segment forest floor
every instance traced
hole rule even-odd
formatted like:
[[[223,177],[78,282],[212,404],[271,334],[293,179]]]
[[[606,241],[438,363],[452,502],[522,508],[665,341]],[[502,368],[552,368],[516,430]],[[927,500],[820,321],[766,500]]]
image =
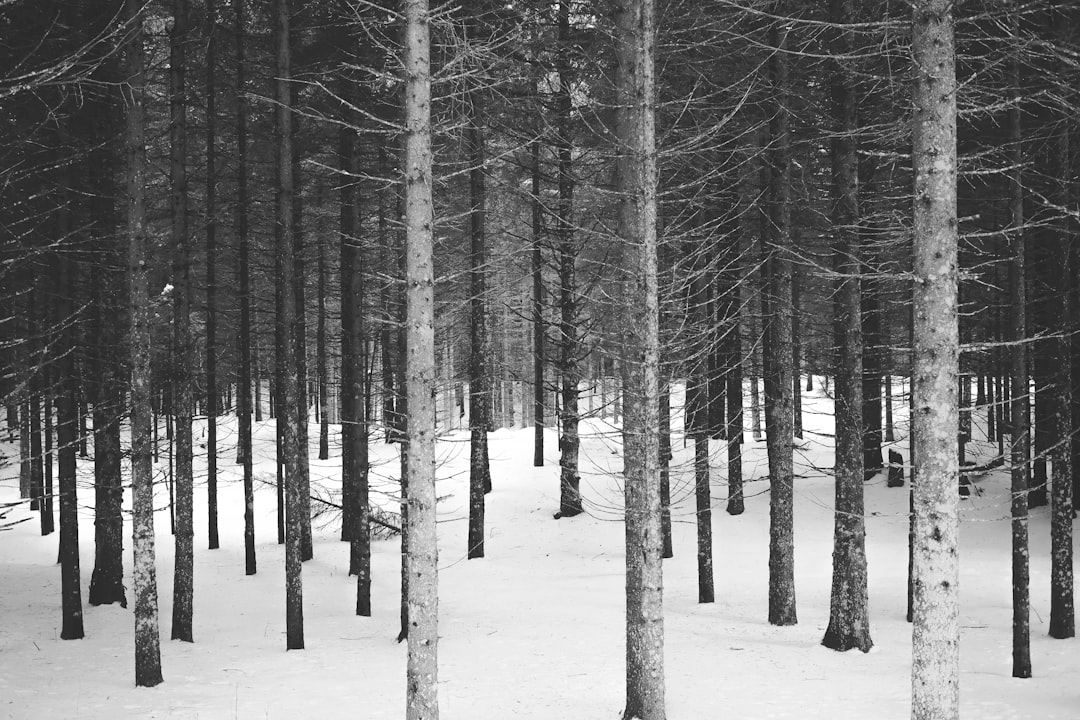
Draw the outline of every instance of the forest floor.
[[[272,421],[257,425],[257,575],[244,576],[242,490],[234,459],[235,421],[220,419],[220,550],[206,550],[205,456],[197,458],[194,644],[169,641],[173,560],[166,484],[157,484],[157,559],[164,684],[152,689],[134,688],[132,610],[111,606],[85,607],[85,640],[60,641],[60,573],[56,560],[58,535],[41,537],[33,520],[0,533],[0,718],[27,718],[224,718],[402,718],[404,711],[406,645],[394,643],[399,628],[399,539],[380,539],[373,544],[373,617],[355,617],[355,579],[348,576],[348,544],[338,541],[338,518],[325,513],[315,519],[315,558],[303,566],[306,650],[285,652],[284,548],[276,543]],[[748,439],[745,446],[746,512],[735,518],[723,512],[727,490],[723,443],[714,443],[712,476],[716,603],[697,604],[692,450],[675,427],[672,478],[674,557],[664,563],[668,720],[815,718],[866,720],[908,718],[910,709],[911,626],[905,622],[908,490],[886,488],[884,473],[865,484],[872,651],[837,653],[820,646],[829,612],[833,516],[832,403],[817,390],[804,396],[805,437],[797,452],[795,522],[798,625],[780,628],[767,624],[768,484],[764,442]],[[553,520],[558,503],[556,436],[548,431],[544,468],[532,467],[532,427],[491,433],[492,492],[487,498],[486,558],[466,561],[468,433],[448,431],[439,446],[440,593],[439,694],[443,720],[616,720],[623,706],[624,549],[618,432],[598,417],[583,423],[582,486],[588,513],[572,519]],[[1031,522],[1032,680],[1011,679],[1010,537],[1007,469],[976,477],[977,492],[961,504],[961,699],[964,718],[1076,719],[1080,714],[1080,641],[1049,639],[1049,520],[1047,507],[1033,511]],[[80,462],[80,539],[84,603],[93,565],[92,460]],[[393,511],[397,448],[373,439],[373,498]],[[317,461],[317,425],[312,424],[312,477],[325,494],[336,494],[340,452],[332,432],[330,461]],[[1,442],[0,503],[17,500],[17,446]],[[986,459],[997,449],[975,442],[971,453]],[[205,422],[195,427],[197,452],[205,448]],[[906,437],[904,409],[897,401],[898,432]],[[24,505],[12,511],[8,521],[28,515]],[[130,579],[130,528],[125,562]],[[907,457],[906,438],[893,445]],[[156,471],[165,476],[164,452]]]

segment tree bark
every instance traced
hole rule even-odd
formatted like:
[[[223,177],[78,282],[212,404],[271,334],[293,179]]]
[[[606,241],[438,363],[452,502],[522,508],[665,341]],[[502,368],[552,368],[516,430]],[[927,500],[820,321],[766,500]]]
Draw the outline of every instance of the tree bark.
[[[951,720],[959,717],[958,516],[958,406],[957,402],[959,346],[957,304],[957,215],[956,82],[952,2],[948,0],[915,0],[912,11],[913,106],[914,226],[914,437],[918,447],[914,496],[914,613],[912,683],[912,720]]]
[[[1010,212],[1010,232],[1007,237],[1011,256],[1008,269],[1010,296],[1009,314],[1011,378],[1011,421],[1012,433],[1011,456],[1012,634],[1012,676],[1019,678],[1031,678],[1030,637],[1028,502],[1030,438],[1026,334],[1027,295],[1026,291],[1024,209],[1022,125],[1020,107],[1016,105],[1009,108],[1007,117],[1012,168],[1009,178]],[[1012,49],[1009,65],[1011,92],[1021,94],[1019,49]],[[1010,9],[1011,42],[1018,43],[1019,15],[1015,0]]]
[[[545,394],[544,369],[545,336],[543,310],[543,261],[541,249],[542,228],[540,144],[538,137],[530,143],[531,161],[531,223],[532,241],[531,262],[532,286],[533,377],[534,467],[542,467],[544,463]]]
[[[616,8],[616,57],[618,63],[616,125],[617,142],[616,189],[619,197],[618,234],[628,249],[629,301],[624,329],[627,387],[624,427],[624,490],[626,521],[626,698],[623,720],[663,720],[665,714],[662,552],[661,514],[659,481],[659,314],[657,236],[657,159],[654,117],[655,101],[654,49],[656,40],[655,11],[653,0],[630,0]]]
[[[149,239],[146,224],[145,189],[146,185],[145,108],[146,90],[145,62],[143,44],[143,4],[138,0],[126,0],[126,18],[130,25],[127,52],[127,77],[130,87],[127,112],[127,233],[129,246],[131,378],[131,454],[132,476],[135,619],[135,680],[138,687],[152,687],[162,682],[154,537],[151,432],[151,326],[147,260]]]
[[[288,650],[304,649],[303,596],[301,554],[302,535],[301,454],[307,448],[301,448],[299,374],[296,351],[296,285],[293,205],[293,152],[290,32],[290,0],[275,0],[273,8],[273,26],[275,57],[274,97],[276,102],[275,125],[277,146],[276,163],[276,255],[278,259],[278,324],[281,373],[277,390],[277,422],[281,430],[280,450],[284,477],[285,511],[286,637]]]
[[[488,363],[490,348],[487,330],[487,311],[486,267],[487,263],[486,232],[486,193],[484,171],[484,140],[479,107],[480,99],[478,88],[470,87],[467,98],[468,124],[466,131],[466,150],[470,167],[469,177],[470,199],[470,293],[469,297],[470,347],[469,375],[470,401],[470,457],[469,512],[467,546],[467,557],[471,559],[484,557],[484,520],[485,506],[484,493],[491,490],[491,481],[488,450],[488,433],[491,428],[491,381]],[[476,18],[470,18],[469,25],[475,34]]]
[[[252,331],[248,221],[247,156],[247,105],[245,95],[245,68],[244,38],[245,26],[243,8],[244,0],[233,0],[236,46],[236,89],[237,185],[236,226],[239,272],[239,346],[238,409],[239,453],[243,467],[245,575],[254,575],[257,570],[254,531],[254,508],[251,387],[252,381],[253,350],[258,345]],[[257,419],[261,419],[258,409],[261,399],[256,377],[255,405]]]
[[[176,509],[172,623],[171,639],[192,642],[193,586],[193,496],[194,485],[192,463],[193,363],[192,339],[190,327],[191,259],[188,220],[188,186],[186,159],[187,108],[186,87],[186,49],[189,17],[187,0],[173,0],[173,25],[170,35],[170,156],[171,224],[173,252],[174,347],[173,374],[175,404],[173,408],[176,444]]]
[[[775,104],[769,121],[770,147],[767,153],[768,177],[767,223],[769,247],[767,269],[769,293],[765,348],[769,357],[765,371],[766,424],[770,485],[769,620],[773,625],[791,625],[797,623],[794,578],[793,490],[792,306],[791,284],[790,183],[787,29],[774,23],[769,30],[769,46],[775,49],[769,61],[769,77]]]
[[[408,606],[409,631],[408,638],[406,720],[437,720],[439,713],[437,692],[438,598],[435,478],[435,427],[434,398],[435,377],[432,180],[429,10],[427,0],[405,0],[405,32],[402,62],[405,74],[404,101],[404,171],[406,254],[406,400],[408,411],[408,513],[409,531],[407,551],[409,575]]]
[[[835,132],[831,144],[834,258],[837,277],[834,298],[834,334],[838,357],[835,385],[835,499],[833,565],[829,623],[822,644],[834,650],[844,651],[855,648],[867,653],[872,646],[869,628],[863,486],[863,353],[861,313],[858,171],[856,132],[857,97],[854,88],[854,73],[848,70],[853,50],[853,33],[844,27],[854,21],[854,0],[829,0],[830,20],[838,26],[833,44],[834,68],[831,80],[831,100]]]
[[[219,405],[217,363],[218,344],[217,339],[217,215],[216,197],[217,177],[216,163],[217,147],[216,99],[215,76],[217,71],[216,58],[216,32],[217,19],[216,0],[206,0],[206,79],[205,83],[206,105],[206,324],[206,366],[205,370],[207,430],[206,440],[207,454],[207,528],[209,549],[219,549],[217,454],[217,418]]]
[[[572,128],[571,68],[570,57],[571,39],[569,2],[559,2],[557,24],[559,51],[556,62],[559,80],[556,101],[556,119],[557,137],[555,141],[558,167],[558,197],[556,223],[558,258],[560,322],[559,326],[561,389],[560,486],[560,509],[556,517],[573,517],[583,512],[580,488],[579,459],[579,415],[578,408],[580,371],[578,366],[581,349],[578,334],[578,318],[579,302],[576,285],[576,261],[578,252],[573,223],[573,196],[575,187],[571,138]]]

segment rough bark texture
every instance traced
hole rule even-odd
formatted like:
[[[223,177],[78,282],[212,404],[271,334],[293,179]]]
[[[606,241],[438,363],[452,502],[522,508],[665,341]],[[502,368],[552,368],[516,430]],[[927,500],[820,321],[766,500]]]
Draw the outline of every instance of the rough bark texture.
[[[171,639],[192,642],[192,624],[193,602],[193,497],[194,486],[192,461],[193,365],[192,339],[190,326],[191,260],[188,221],[188,187],[186,159],[187,108],[186,87],[186,48],[189,16],[187,0],[173,0],[174,21],[170,35],[170,148],[171,226],[173,249],[174,354],[173,362],[175,449],[176,517],[174,532],[175,551]]]
[[[846,71],[853,43],[850,31],[838,30],[833,44],[836,66],[831,79],[831,96],[835,135],[831,141],[834,266],[838,274],[834,299],[834,336],[838,357],[835,385],[835,499],[833,564],[829,622],[822,644],[831,649],[845,651],[856,647],[866,653],[872,646],[869,628],[863,489],[863,399],[861,305],[859,235],[858,177],[856,141],[856,101],[852,74]],[[830,20],[840,25],[853,21],[854,9],[853,0],[829,0]]]
[[[769,31],[769,45],[776,49],[769,61],[769,76],[775,104],[769,120],[770,148],[767,154],[768,174],[767,202],[768,254],[768,308],[765,347],[769,357],[765,370],[766,429],[770,484],[769,620],[773,625],[791,625],[797,623],[794,578],[793,496],[793,447],[791,250],[790,219],[790,161],[787,100],[788,84],[787,29],[774,24]]]
[[[624,426],[624,480],[626,539],[626,700],[623,719],[662,720],[665,716],[664,648],[661,514],[659,484],[659,326],[657,232],[657,160],[654,118],[655,88],[654,62],[655,34],[655,10],[652,0],[630,0],[616,9],[617,106],[616,117],[618,148],[616,189],[620,198],[617,232],[625,244],[629,264],[629,299],[625,328],[625,349],[627,386]]]
[[[307,448],[301,449],[299,376],[297,366],[295,335],[296,320],[294,224],[293,219],[293,144],[290,78],[291,69],[289,0],[275,0],[273,9],[275,61],[275,125],[277,144],[276,233],[278,266],[277,289],[280,294],[277,320],[281,339],[279,346],[281,371],[276,403],[278,425],[281,429],[280,451],[284,477],[285,511],[286,639],[289,650],[304,648],[303,598],[301,556],[302,517],[300,454]]]
[[[434,390],[435,379],[433,234],[429,10],[427,0],[406,0],[403,56],[404,80],[404,178],[406,251],[405,255],[406,317],[406,401],[408,409],[408,576],[408,638],[406,720],[437,720],[439,713],[437,690],[438,597],[435,478],[435,423]]]
[[[571,39],[569,2],[560,2],[558,6],[558,39],[561,49],[556,60],[559,82],[556,103],[557,136],[555,140],[558,165],[558,200],[556,214],[556,228],[558,259],[560,324],[559,322],[561,391],[560,484],[560,511],[556,517],[573,517],[583,511],[580,489],[579,458],[579,413],[578,408],[580,372],[578,366],[580,343],[578,335],[578,298],[576,286],[576,260],[578,252],[573,223],[573,204],[574,184],[571,138],[571,65],[569,57]]]
[[[913,105],[914,227],[914,323],[913,434],[918,447],[914,493],[914,511],[912,720],[951,720],[959,717],[958,518],[958,402],[957,210],[956,89],[952,2],[948,0],[916,0],[912,12]]]
[[[137,0],[126,0],[126,16],[130,25],[127,51],[127,76],[131,91],[127,96],[127,234],[129,247],[131,380],[131,448],[133,516],[133,579],[135,599],[135,681],[137,686],[150,687],[162,683],[154,538],[151,431],[150,306],[147,257],[148,235],[146,225],[145,71],[141,3]]]

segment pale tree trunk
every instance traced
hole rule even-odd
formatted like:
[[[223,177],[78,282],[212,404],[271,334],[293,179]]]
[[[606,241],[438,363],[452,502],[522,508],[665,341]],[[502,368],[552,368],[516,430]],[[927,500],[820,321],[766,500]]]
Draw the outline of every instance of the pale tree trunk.
[[[770,483],[769,620],[773,625],[791,625],[797,623],[794,577],[793,498],[793,447],[791,251],[790,220],[790,164],[788,126],[788,85],[787,28],[774,24],[769,31],[769,44],[775,51],[769,62],[769,75],[775,102],[769,124],[771,147],[767,152],[768,178],[768,259],[766,267],[769,311],[766,315],[765,351],[769,357],[765,370],[766,425]]]
[[[831,142],[834,253],[837,278],[834,299],[834,334],[838,357],[835,382],[835,499],[833,564],[829,623],[822,644],[832,649],[844,651],[855,648],[867,653],[872,646],[869,628],[863,485],[862,361],[863,349],[861,323],[860,255],[857,151],[855,138],[857,97],[853,89],[854,73],[847,71],[853,47],[851,31],[838,29],[833,45],[835,67],[831,80],[832,106],[835,134]],[[854,21],[854,0],[830,0],[830,20],[841,27]]]
[[[215,86],[216,62],[216,0],[206,0],[206,104],[206,344],[206,358],[205,362],[207,433],[206,437],[207,459],[207,477],[208,549],[219,549],[217,470],[217,418],[219,405],[218,392],[217,359],[217,245],[216,191],[217,183],[216,158],[216,90]]]
[[[290,21],[289,0],[275,0],[273,21],[275,58],[274,96],[277,103],[275,110],[277,153],[276,233],[278,266],[277,289],[280,294],[278,305],[279,346],[281,370],[276,402],[277,422],[280,428],[285,500],[285,525],[286,623],[287,649],[304,649],[303,599],[301,553],[302,517],[300,453],[307,450],[300,447],[300,396],[295,337],[296,319],[296,301],[293,202],[293,143],[290,80],[291,66],[289,25]]]
[[[129,246],[131,381],[131,449],[133,513],[133,579],[135,599],[135,680],[138,687],[152,687],[162,682],[154,537],[151,429],[150,307],[147,254],[149,240],[146,224],[145,189],[146,183],[145,112],[145,62],[143,46],[143,4],[138,0],[126,0],[125,13],[130,24],[127,50],[127,78],[130,88],[127,98],[127,233]]]
[[[435,376],[432,179],[429,12],[427,0],[407,0],[405,4],[405,35],[402,61],[405,75],[404,100],[404,171],[406,254],[406,388],[408,452],[408,514],[409,530],[407,551],[409,575],[408,601],[407,720],[437,720],[439,713],[437,692],[438,594],[435,489],[435,427],[434,396]]]
[[[912,13],[913,106],[914,229],[914,323],[913,434],[918,448],[914,494],[915,539],[913,577],[914,611],[912,681],[912,720],[952,720],[959,717],[958,475],[958,368],[959,348],[957,302],[956,109],[955,53],[951,0],[915,0]]]
[[[244,29],[243,0],[233,0],[236,46],[236,93],[237,179],[236,233],[239,246],[238,254],[239,272],[239,351],[238,406],[239,454],[243,469],[245,575],[254,575],[257,569],[254,534],[254,502],[252,438],[252,373],[254,340],[252,331],[248,226],[246,101],[244,95]],[[256,418],[261,419],[258,410],[262,395],[255,389]]]
[[[1027,308],[1026,291],[1024,212],[1022,124],[1020,107],[1016,105],[1009,109],[1007,117],[1011,158],[1013,166],[1009,179],[1011,218],[1008,239],[1011,256],[1008,271],[1010,295],[1009,318],[1010,340],[1014,343],[1008,350],[1012,367],[1011,420],[1012,427],[1011,464],[1011,512],[1013,641],[1012,650],[1012,676],[1019,678],[1031,678],[1030,631],[1028,504],[1030,434],[1029,421],[1027,347],[1024,343],[1027,334],[1026,319]],[[1011,90],[1017,97],[1021,94],[1019,48],[1013,48],[1009,70]],[[1018,44],[1019,17],[1016,0],[1010,11],[1010,28],[1014,35],[1011,41]]]
[[[192,466],[193,358],[190,324],[190,242],[187,218],[188,196],[186,157],[187,106],[186,99],[186,50],[189,17],[187,0],[173,0],[174,21],[170,37],[170,145],[171,227],[173,247],[174,353],[173,365],[175,438],[176,442],[176,510],[172,624],[171,639],[192,642],[193,582],[193,470]]]
[[[626,247],[629,264],[629,304],[624,328],[627,386],[624,431],[624,481],[626,540],[626,702],[623,719],[662,720],[665,716],[662,538],[659,475],[659,321],[657,233],[657,160],[654,119],[655,99],[654,51],[655,43],[655,14],[653,0],[630,0],[616,9],[616,54],[619,68],[616,89],[618,100],[616,115],[618,149],[616,189],[620,197],[618,233]]]

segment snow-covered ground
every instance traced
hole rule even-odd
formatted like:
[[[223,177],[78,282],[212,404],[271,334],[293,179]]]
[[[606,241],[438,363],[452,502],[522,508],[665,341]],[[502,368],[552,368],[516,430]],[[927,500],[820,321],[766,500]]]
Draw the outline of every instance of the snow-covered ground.
[[[60,575],[56,560],[58,535],[40,537],[33,521],[0,533],[0,716],[7,718],[365,718],[401,718],[404,711],[405,646],[394,642],[398,627],[399,539],[373,544],[373,618],[354,616],[355,580],[347,576],[347,544],[337,541],[337,519],[317,517],[315,559],[303,566],[307,650],[285,652],[283,549],[276,544],[274,488],[261,482],[256,495],[258,575],[244,577],[241,483],[233,458],[234,420],[221,418],[221,550],[206,550],[205,458],[197,458],[195,591],[194,644],[168,641],[173,557],[165,486],[159,485],[156,522],[164,684],[152,689],[134,688],[132,611],[110,606],[85,608],[85,640],[60,641]],[[589,514],[568,520],[551,519],[558,505],[556,437],[548,431],[545,468],[532,468],[532,429],[500,430],[491,435],[493,491],[487,498],[486,559],[466,561],[467,433],[449,432],[440,446],[440,703],[445,720],[594,720],[619,717],[623,704],[623,538],[618,434],[606,423],[594,418],[583,424],[582,485]],[[691,451],[676,434],[672,484],[675,557],[664,563],[668,718],[672,720],[815,718],[866,720],[909,717],[910,625],[904,622],[908,489],[887,489],[882,475],[866,484],[867,532],[873,651],[838,654],[819,645],[828,617],[832,543],[831,402],[816,391],[804,399],[806,438],[798,455],[795,519],[798,626],[779,628],[767,624],[768,485],[748,481],[746,513],[736,518],[724,513],[726,462],[719,442],[713,454],[713,522],[717,603],[697,604]],[[1080,644],[1049,639],[1049,522],[1045,507],[1032,514],[1032,680],[1010,678],[1011,618],[1007,476],[1001,470],[977,479],[979,493],[963,502],[961,696],[966,719],[1080,718]],[[93,565],[91,462],[80,462],[80,532],[84,602]],[[390,509],[397,466],[395,448],[374,440],[376,498]],[[273,425],[265,422],[257,427],[257,477],[272,482]],[[764,444],[746,434],[744,474],[755,479],[766,475]],[[329,461],[312,460],[312,480],[334,491],[340,459],[335,445]],[[0,470],[0,503],[17,499],[17,462]],[[17,447],[0,443],[0,453],[17,459]],[[900,435],[906,434],[903,407],[897,406]]]

